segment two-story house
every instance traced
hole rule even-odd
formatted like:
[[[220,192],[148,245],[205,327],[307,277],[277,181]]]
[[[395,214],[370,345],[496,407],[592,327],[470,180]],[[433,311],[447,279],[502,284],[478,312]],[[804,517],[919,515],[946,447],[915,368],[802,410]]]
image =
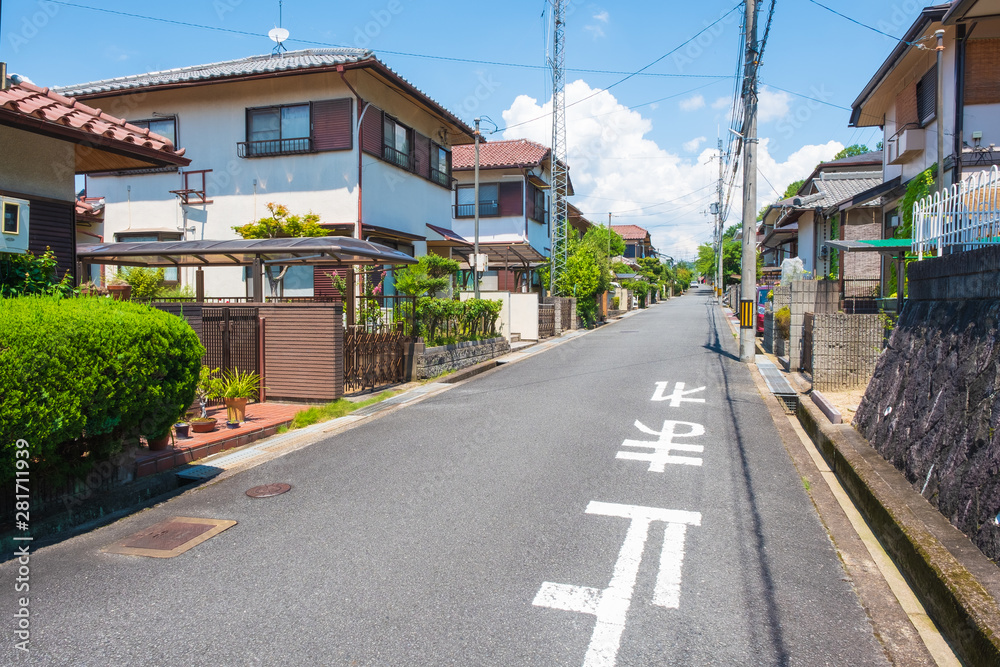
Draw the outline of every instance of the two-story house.
[[[479,189],[479,238],[480,252],[488,255],[489,269],[482,277],[483,289],[521,291],[531,288],[533,270],[549,257],[550,231],[549,225],[551,148],[526,139],[480,142],[479,149],[480,184]],[[464,145],[453,148],[453,167],[455,179],[452,228],[467,240],[474,241],[475,190],[474,186],[475,146]],[[572,183],[568,187],[572,195]]]
[[[107,241],[151,241],[237,238],[232,228],[268,216],[267,203],[284,204],[292,214],[316,213],[331,233],[374,241],[414,256],[425,254],[428,240],[442,240],[427,224],[448,228],[452,181],[452,146],[474,141],[471,128],[365,50],[344,48],[294,51],[124,77],[64,87],[60,92],[129,119],[135,125],[161,134],[188,150],[190,169],[154,169],[142,174],[128,174],[112,168],[88,176],[87,194],[104,198],[104,222],[98,232]],[[328,267],[292,267],[283,280],[282,294],[306,296],[329,289]],[[252,285],[241,268],[214,268],[206,283],[207,296],[247,296]],[[192,285],[194,268],[168,270],[168,279]]]
[[[853,103],[850,123],[852,127],[882,127],[884,148],[883,179],[888,189],[883,194],[882,212],[886,236],[891,236],[901,218],[898,206],[907,182],[922,171],[943,160],[945,187],[957,182],[972,172],[986,170],[1000,162],[1000,70],[995,65],[1000,55],[1000,21],[995,2],[983,0],[954,0],[953,2],[924,8],[911,26]],[[935,32],[944,29],[942,68],[938,73]],[[937,84],[940,75],[942,86],[942,118],[937,117]],[[938,133],[943,131],[944,155],[938,155]]]
[[[611,229],[624,239],[625,245],[624,258],[631,260],[648,257],[653,257],[656,251],[651,242],[651,235],[647,229],[635,225],[612,225]]]
[[[42,253],[49,247],[57,258],[59,275],[69,271],[79,280],[84,279],[76,267],[77,241],[94,242],[94,234],[80,228],[75,191],[75,175],[112,170],[120,171],[156,168],[178,169],[189,164],[183,150],[176,150],[169,139],[62,96],[26,81],[13,84],[7,79],[4,65],[0,63],[0,174],[0,253]],[[93,205],[87,204],[84,212],[94,214]]]

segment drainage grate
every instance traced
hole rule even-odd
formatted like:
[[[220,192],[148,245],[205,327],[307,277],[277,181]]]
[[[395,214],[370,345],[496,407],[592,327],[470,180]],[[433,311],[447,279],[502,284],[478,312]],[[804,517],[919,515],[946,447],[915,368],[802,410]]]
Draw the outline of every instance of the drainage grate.
[[[103,549],[106,553],[112,553],[162,558],[170,558],[181,554],[235,525],[237,521],[184,517],[174,517],[149,527]]]
[[[254,487],[246,491],[246,495],[252,498],[268,498],[283,494],[292,489],[291,485],[284,483],[274,483],[272,484],[262,485]]]
[[[792,414],[796,412],[798,404],[798,395],[778,368],[768,359],[761,355],[756,355],[755,362],[759,371],[769,391],[779,399],[786,413]]]

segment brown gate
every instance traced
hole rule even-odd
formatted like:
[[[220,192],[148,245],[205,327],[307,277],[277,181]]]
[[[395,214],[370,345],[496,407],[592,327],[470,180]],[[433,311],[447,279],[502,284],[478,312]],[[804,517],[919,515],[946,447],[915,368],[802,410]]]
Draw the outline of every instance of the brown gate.
[[[348,393],[405,382],[408,378],[407,354],[415,340],[415,324],[416,301],[413,297],[372,295],[367,295],[354,298],[354,306],[346,315],[346,324],[344,328],[344,392]]]
[[[550,337],[555,336],[555,305],[551,303],[540,303],[538,306],[538,334],[539,340]]]
[[[242,372],[249,372],[259,373],[259,316],[257,307],[206,307],[202,308],[202,342],[206,349],[204,364],[211,368],[219,368],[223,371],[237,369]]]

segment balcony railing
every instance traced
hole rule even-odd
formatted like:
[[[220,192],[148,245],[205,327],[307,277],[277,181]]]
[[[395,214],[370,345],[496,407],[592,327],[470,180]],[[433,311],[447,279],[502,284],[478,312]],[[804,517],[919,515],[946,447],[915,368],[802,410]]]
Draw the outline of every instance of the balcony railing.
[[[398,150],[389,146],[383,146],[383,158],[399,167],[407,170],[411,170],[410,158],[410,154]]]
[[[237,147],[238,156],[242,158],[262,157],[280,155],[309,153],[313,151],[313,143],[310,137],[303,138],[238,142]]]
[[[495,217],[499,216],[499,209],[497,201],[482,201],[479,205],[479,213],[480,217]],[[458,218],[471,218],[475,216],[475,203],[470,204],[463,204],[453,205],[453,217]]]
[[[933,194],[914,204],[912,249],[922,260],[924,253],[934,252],[939,256],[946,253],[969,250],[984,246],[1000,244],[1000,173],[994,165],[989,172],[978,172],[943,192]]]
[[[431,169],[431,180],[436,183],[444,187],[450,188],[451,184],[451,177],[446,173],[437,170]]]
[[[542,212],[537,212],[529,216],[530,219],[545,225],[548,221],[548,211],[540,211]]]

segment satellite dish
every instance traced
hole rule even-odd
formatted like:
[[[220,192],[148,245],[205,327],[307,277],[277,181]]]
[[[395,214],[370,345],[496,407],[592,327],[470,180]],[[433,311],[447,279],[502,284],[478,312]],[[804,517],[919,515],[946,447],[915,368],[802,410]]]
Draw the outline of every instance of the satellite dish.
[[[280,44],[284,41],[289,37],[289,30],[282,28],[276,27],[269,31],[268,35],[270,39],[278,44]]]

